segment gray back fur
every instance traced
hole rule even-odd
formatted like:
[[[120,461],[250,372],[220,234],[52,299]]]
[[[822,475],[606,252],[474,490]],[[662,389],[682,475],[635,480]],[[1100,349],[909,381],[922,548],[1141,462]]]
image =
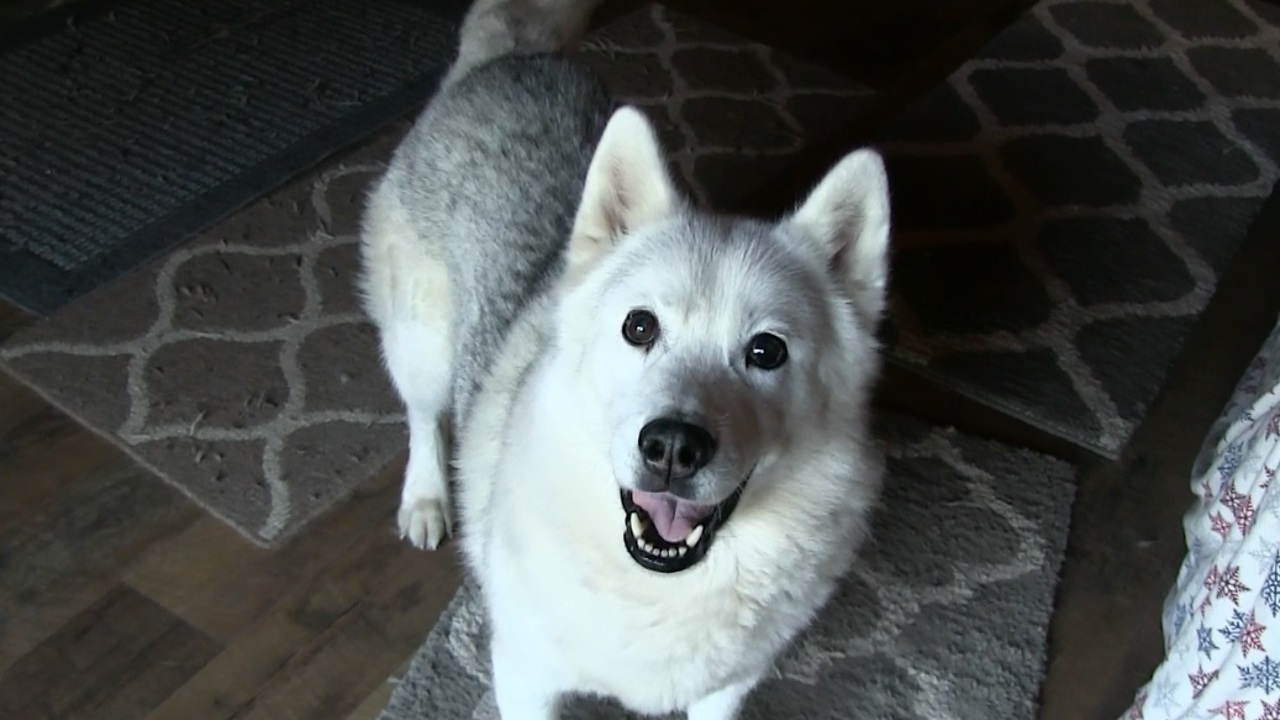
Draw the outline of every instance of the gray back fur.
[[[592,155],[615,104],[598,80],[566,58],[549,55],[505,56],[473,70],[436,96],[398,151],[395,164],[404,168],[396,184],[420,238],[443,245],[432,254],[444,253],[451,281],[455,313],[454,400],[455,421],[463,420],[482,379],[489,368],[513,319],[557,277]]]

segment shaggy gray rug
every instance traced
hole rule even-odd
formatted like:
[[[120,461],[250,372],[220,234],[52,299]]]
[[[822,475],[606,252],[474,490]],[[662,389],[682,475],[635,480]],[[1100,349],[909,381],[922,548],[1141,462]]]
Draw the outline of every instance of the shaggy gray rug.
[[[1280,6],[1252,0],[1044,0],[892,124],[879,139],[888,155],[900,246],[894,261],[893,355],[946,385],[1098,452],[1115,457],[1147,412],[1184,342],[1280,174]]]
[[[890,457],[890,477],[874,526],[874,540],[818,620],[777,664],[773,676],[756,690],[743,719],[874,720],[1029,720],[1035,716],[1045,663],[1046,633],[1066,542],[1074,490],[1074,468],[1050,458],[899,417],[885,418],[878,429]],[[380,720],[497,720],[489,680],[485,624],[472,587],[466,586],[457,594],[396,687]],[[616,720],[631,717],[613,704],[578,698],[567,707],[566,720]]]
[[[5,368],[258,544],[280,544],[406,450],[403,416],[378,358],[376,337],[355,296],[357,222],[370,181],[377,176],[405,127],[403,123],[368,144],[295,181],[162,257],[83,297],[10,339],[0,350]],[[713,200],[744,193],[766,174],[746,171],[756,162],[765,170],[789,161],[814,137],[845,122],[873,99],[864,88],[700,23],[648,6],[594,33],[581,58],[599,67],[614,94],[642,105],[659,123],[677,171],[698,196]]]

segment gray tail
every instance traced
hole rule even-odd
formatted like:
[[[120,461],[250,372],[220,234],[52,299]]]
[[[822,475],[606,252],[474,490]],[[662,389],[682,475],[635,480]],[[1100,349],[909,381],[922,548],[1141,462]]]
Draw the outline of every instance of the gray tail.
[[[472,69],[489,61],[508,54],[526,54],[564,50],[574,45],[586,31],[591,15],[601,0],[475,0],[461,26],[458,56],[440,85],[442,89],[457,81]]]

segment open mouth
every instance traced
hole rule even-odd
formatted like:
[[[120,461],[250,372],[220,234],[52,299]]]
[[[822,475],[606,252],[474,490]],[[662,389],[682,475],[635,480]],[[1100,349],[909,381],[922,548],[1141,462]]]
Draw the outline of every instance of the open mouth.
[[[656,494],[625,490],[621,490],[621,500],[626,520],[623,543],[635,562],[646,569],[663,573],[680,572],[696,564],[707,554],[718,529],[731,517],[746,484],[745,480],[723,501],[716,505],[701,505],[682,500],[665,493]]]

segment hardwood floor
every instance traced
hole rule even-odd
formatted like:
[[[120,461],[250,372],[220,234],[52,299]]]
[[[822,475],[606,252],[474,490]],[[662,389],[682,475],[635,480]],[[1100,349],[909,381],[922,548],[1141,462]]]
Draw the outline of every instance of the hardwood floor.
[[[7,376],[0,374],[0,645],[0,718],[149,718],[375,718],[388,692],[386,681],[408,658],[456,588],[458,575],[452,552],[429,554],[413,550],[392,533],[401,467],[390,467],[360,488],[347,503],[277,551],[260,549],[136,466],[114,447],[81,428]],[[4,336],[32,320],[10,306],[0,305],[0,327]]]
[[[72,426],[25,390],[0,379],[5,400],[0,449],[0,506],[5,509],[0,541],[0,718],[330,718],[346,716],[379,690],[415,648],[456,587],[457,571],[451,553],[428,554],[413,550],[392,534],[399,468],[391,468],[360,488],[351,500],[278,551],[260,550],[143,471],[102,441]]]
[[[391,691],[387,679],[401,669],[457,586],[459,568],[451,551],[429,554],[413,550],[392,535],[401,466],[390,467],[278,551],[258,549],[6,376],[0,373],[0,719],[72,718],[206,720],[286,718],[367,719],[376,717]],[[1201,437],[1280,310],[1280,284],[1270,282],[1270,270],[1280,265],[1280,199],[1273,198],[1174,371],[1173,380],[1123,459],[1110,463],[897,369],[891,369],[879,393],[879,404],[1069,458],[1084,466],[1074,513],[1073,532],[1053,626],[1043,713],[1045,720],[1115,719],[1160,656],[1159,607],[1181,557],[1180,516],[1189,501],[1186,472]],[[856,75],[904,99],[935,82],[1026,4],[1021,0],[917,0],[900,4],[815,0],[781,5],[762,0],[703,2],[674,0],[672,4]],[[34,320],[0,303],[0,339]]]

